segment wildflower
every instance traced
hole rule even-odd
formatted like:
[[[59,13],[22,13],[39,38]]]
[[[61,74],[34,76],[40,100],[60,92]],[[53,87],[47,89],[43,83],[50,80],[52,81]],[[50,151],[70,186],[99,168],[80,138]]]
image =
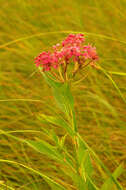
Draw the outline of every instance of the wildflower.
[[[79,67],[77,68],[81,69],[83,64],[84,66],[86,61],[87,66],[87,60],[91,66],[93,66],[95,61],[99,60],[98,59],[98,56],[96,50],[96,48],[89,44],[87,45],[85,45],[85,39],[83,34],[69,34],[62,42],[57,44],[53,46],[51,51],[46,52],[42,52],[39,56],[35,58],[35,62],[37,67],[42,67],[43,69],[43,71],[49,71],[53,69],[58,69],[61,64],[62,68],[62,72],[64,72],[64,76],[66,72],[69,64],[74,64],[74,67]],[[73,73],[77,72],[79,70],[74,69]],[[80,66],[77,66],[78,65]]]

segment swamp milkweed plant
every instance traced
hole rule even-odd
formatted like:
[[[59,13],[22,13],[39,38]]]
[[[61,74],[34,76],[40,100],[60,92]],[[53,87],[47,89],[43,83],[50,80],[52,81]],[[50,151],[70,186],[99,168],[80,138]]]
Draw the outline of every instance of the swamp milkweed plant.
[[[33,148],[39,152],[46,155],[53,160],[59,164],[60,164],[60,168],[64,173],[71,180],[65,181],[58,179],[54,176],[48,177],[43,174],[42,176],[47,183],[48,183],[52,190],[105,190],[122,190],[121,186],[117,179],[118,175],[111,174],[107,167],[103,163],[89,145],[85,141],[81,136],[78,131],[78,127],[76,121],[74,106],[74,100],[70,89],[71,83],[75,80],[75,76],[87,66],[90,66],[98,69],[97,62],[99,58],[97,53],[96,48],[89,44],[85,44],[85,38],[83,34],[69,34],[62,42],[55,45],[48,50],[50,51],[45,51],[39,54],[35,59],[35,64],[39,69],[48,85],[52,88],[53,95],[60,110],[62,114],[55,116],[51,116],[43,114],[40,114],[39,119],[44,123],[62,127],[65,131],[65,135],[59,137],[55,132],[51,130],[47,130],[47,133],[53,141],[53,145],[43,140],[39,141],[29,141],[28,144]],[[96,167],[102,175],[107,176],[102,185],[98,187],[93,174]],[[67,145],[66,139],[70,140],[72,149],[70,151]],[[119,170],[119,168],[116,169]]]

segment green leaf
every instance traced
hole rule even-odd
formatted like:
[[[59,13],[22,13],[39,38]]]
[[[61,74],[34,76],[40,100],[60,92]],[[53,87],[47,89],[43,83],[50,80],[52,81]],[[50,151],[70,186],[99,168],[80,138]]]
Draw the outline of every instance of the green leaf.
[[[24,142],[28,143],[27,144],[38,152],[42,153],[46,155],[48,155],[49,158],[62,162],[63,162],[63,158],[60,154],[55,147],[46,142],[42,140],[40,141],[36,141],[28,140]]]
[[[68,115],[71,114],[71,109],[73,112],[74,108],[74,103],[72,95],[70,91],[70,88],[68,83],[64,83],[62,84],[61,85],[61,86],[57,88],[53,88],[53,93],[57,103],[59,107],[62,111]]]
[[[123,190],[123,189],[120,183],[116,180],[108,169],[104,164],[98,157],[94,151],[93,152],[92,147],[91,149],[88,145],[82,138],[79,134],[77,134],[78,138],[80,138],[82,142],[83,140],[83,143],[85,147],[85,149],[86,147],[95,159],[97,164],[102,168],[104,169],[104,170],[108,175],[116,186],[118,190]]]
[[[38,152],[39,152],[46,155],[50,158],[57,161],[62,164],[64,165],[68,165],[69,166],[74,170],[73,165],[73,163],[71,159],[68,155],[65,154],[65,155],[56,148],[58,147],[55,147],[46,142],[42,140],[38,142],[34,141],[30,141],[32,140],[28,141],[25,141],[25,143],[26,143],[31,147]],[[64,157],[66,160],[66,162],[64,162]],[[65,151],[66,153],[66,150]]]
[[[113,174],[113,177],[117,179],[124,171],[124,168],[123,163],[119,165],[116,169]]]
[[[77,124],[75,115],[75,111],[73,109],[72,114],[72,123],[74,131],[77,132]]]
[[[97,188],[96,186],[93,182],[89,176],[88,176],[86,180],[85,180],[78,174],[76,174],[72,176],[73,181],[78,190],[99,190],[98,186]]]
[[[99,189],[93,182],[89,176],[87,176],[87,190],[99,190]]]
[[[53,124],[57,126],[63,127],[68,133],[70,136],[74,136],[74,132],[68,122],[67,122],[63,119],[58,117],[50,116],[48,116],[44,114],[40,114],[38,117],[39,120],[43,122],[50,123],[48,124]]]
[[[87,188],[86,183],[83,179],[79,174],[80,173],[76,173],[71,176],[74,184],[76,186],[77,190],[87,190]]]
[[[70,86],[69,83],[65,82],[66,83],[62,83],[55,81],[54,77],[49,73],[47,73],[41,72],[43,76],[52,89],[53,90],[53,94],[57,103],[57,104],[61,110],[61,111],[65,113],[69,119],[70,121],[70,117],[72,117],[71,122],[72,120],[72,126],[75,132],[77,132],[77,128],[75,116],[74,107],[74,100],[72,94],[70,90]]]
[[[114,183],[113,182],[111,178],[108,178],[102,186],[101,190],[112,190],[113,188]],[[120,164],[116,169],[113,174],[112,174],[115,179],[117,179],[123,172],[124,171],[123,164]]]
[[[84,145],[83,141],[79,138],[78,139],[78,150],[77,155],[78,159],[79,171],[81,175],[83,178],[84,181],[85,179],[86,185],[88,190],[94,190],[98,189],[92,181],[91,178],[93,170],[93,168],[91,160],[89,151],[85,145]]]
[[[91,160],[89,151],[87,151],[89,150],[85,151],[84,158],[83,157],[83,162],[81,164],[82,166],[80,167],[83,167],[86,174],[87,175],[90,177],[92,176],[93,168]]]

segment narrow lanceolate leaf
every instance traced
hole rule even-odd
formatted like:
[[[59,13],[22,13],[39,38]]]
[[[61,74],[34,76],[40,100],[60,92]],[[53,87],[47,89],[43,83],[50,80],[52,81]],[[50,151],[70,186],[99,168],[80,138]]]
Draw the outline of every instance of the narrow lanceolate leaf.
[[[73,111],[74,107],[74,102],[73,97],[71,93],[70,88],[68,83],[61,83],[54,81],[50,76],[52,75],[48,74],[50,73],[46,74],[42,72],[41,72],[47,82],[53,90],[53,93],[57,103],[60,109],[64,112],[69,114],[72,109]]]
[[[57,104],[63,113],[64,112],[67,116],[68,118],[72,117],[72,125],[75,132],[77,131],[76,121],[75,119],[74,104],[74,100],[72,94],[70,90],[70,86],[67,82],[63,83],[55,82],[57,81],[53,80],[54,79],[50,77],[53,77],[49,74],[51,73],[44,74],[46,73],[41,72],[47,82],[51,87],[53,91],[53,94],[57,103]]]
[[[87,190],[100,190],[94,183],[88,175],[87,178]]]
[[[90,177],[86,177],[88,178],[85,180],[78,174],[76,174],[72,176],[74,178],[72,178],[74,183],[77,188],[77,190],[100,190],[94,183],[91,179]]]
[[[53,124],[57,126],[62,127],[67,131],[70,136],[73,136],[74,134],[74,132],[68,122],[67,122],[62,118],[51,116],[46,115],[44,114],[40,114],[38,117],[39,120],[43,122],[50,123],[48,124]]]
[[[110,178],[116,186],[118,190],[123,190],[122,186],[121,185],[117,180],[117,179],[113,177],[113,176],[106,166],[104,164],[98,157],[94,151],[93,152],[92,147],[91,149],[88,145],[82,138],[79,134],[77,134],[78,138],[80,138],[83,143],[83,144],[86,150],[86,147],[89,151],[91,155],[92,153],[92,155],[96,161],[97,164],[102,168],[103,168],[106,173]]]
[[[93,182],[91,178],[92,176],[93,168],[90,156],[90,154],[89,150],[85,146],[83,142],[79,137],[78,140],[78,149],[77,156],[78,158],[79,172],[86,184],[87,189],[90,190],[96,190],[98,189],[94,183]]]
[[[74,104],[72,95],[70,91],[70,88],[68,83],[64,83],[62,84],[61,85],[61,86],[57,88],[53,88],[53,93],[57,103],[59,107],[62,111],[68,115],[70,114],[71,110],[75,109],[74,108]]]
[[[38,152],[39,152],[48,156],[49,158],[54,160],[64,165],[67,165],[68,166],[74,171],[73,161],[71,159],[68,155],[65,155],[60,152],[57,148],[58,147],[53,146],[46,142],[42,140],[37,142],[36,141],[28,140],[24,142],[28,144],[27,145],[31,147]],[[65,158],[65,162],[64,160]]]
[[[27,140],[26,143],[31,147],[36,150],[36,151],[46,155],[50,158],[58,161],[63,162],[63,158],[56,149],[55,147],[44,141],[43,140],[39,141],[35,142],[37,141]]]
[[[113,182],[111,178],[108,178],[104,183],[102,186],[101,190],[112,190],[113,188],[114,183]],[[115,179],[117,179],[124,171],[124,169],[123,164],[120,164],[116,169],[113,174],[112,174]]]
[[[89,151],[85,146],[82,140],[78,138],[78,151],[77,153],[78,157],[78,161],[80,172],[82,171],[86,173],[90,178],[92,175],[93,169],[90,157]]]

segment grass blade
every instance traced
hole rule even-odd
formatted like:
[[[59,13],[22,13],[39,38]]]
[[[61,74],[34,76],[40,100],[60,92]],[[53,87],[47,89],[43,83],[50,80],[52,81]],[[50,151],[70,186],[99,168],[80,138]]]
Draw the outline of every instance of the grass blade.
[[[107,179],[101,188],[101,190],[112,190],[113,188],[113,184],[114,186],[112,179],[110,178],[108,179]],[[113,174],[112,174],[115,179],[117,179],[123,172],[124,171],[123,164],[120,164],[116,169]]]
[[[40,176],[51,186],[52,190],[66,190],[64,187],[56,182],[55,181],[44,174],[42,174],[42,173],[38,171],[33,169],[34,168],[31,168],[25,165],[24,164],[9,160],[0,159],[0,162],[11,164],[18,165],[27,169],[34,173],[35,173]]]

